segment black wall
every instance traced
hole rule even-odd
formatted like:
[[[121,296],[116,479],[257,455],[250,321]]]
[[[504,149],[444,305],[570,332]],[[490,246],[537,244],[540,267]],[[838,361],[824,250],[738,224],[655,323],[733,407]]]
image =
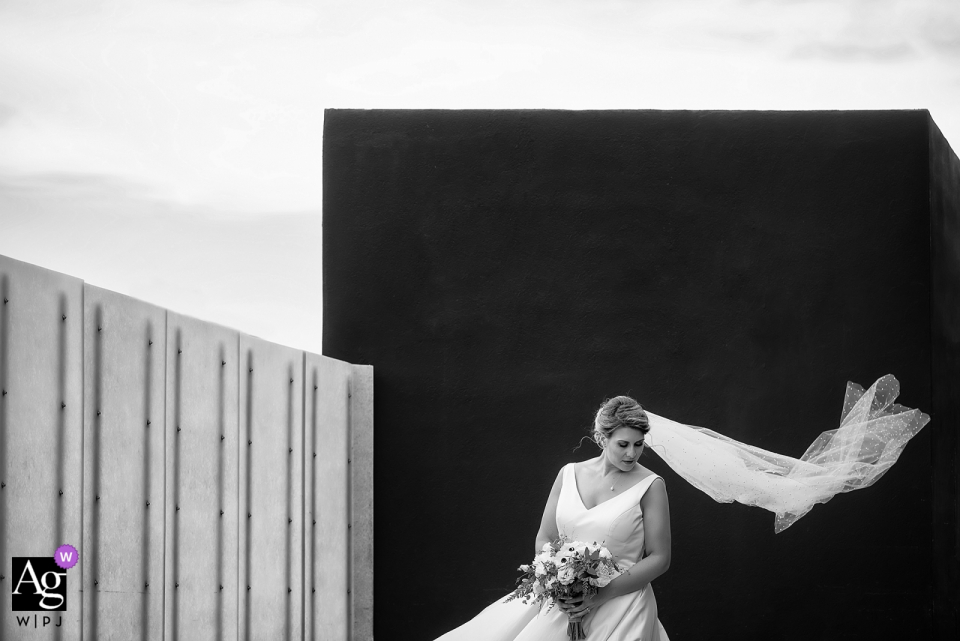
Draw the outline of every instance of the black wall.
[[[934,565],[933,579],[934,637],[938,639],[955,639],[960,637],[960,514],[960,449],[958,435],[960,424],[960,160],[931,120],[929,142],[930,164],[931,274],[932,291],[933,405],[940,427],[931,433],[933,466],[931,484],[933,491],[933,543]]]
[[[902,382],[901,403],[928,411],[934,419],[908,446],[899,462],[874,486],[819,505],[787,531],[774,536],[772,513],[736,504],[717,504],[681,479],[650,452],[642,463],[666,479],[672,514],[673,566],[654,583],[663,624],[673,641],[713,638],[776,639],[882,639],[933,638],[935,590],[950,589],[950,576],[935,576],[931,432],[944,428],[933,405],[933,320],[931,314],[930,120],[927,112],[391,111],[327,110],[324,145],[324,354],[375,367],[375,627],[396,640],[432,640],[513,589],[517,566],[529,560],[546,496],[561,465],[597,454],[590,442],[573,452],[599,404],[609,396],[628,393],[656,413],[796,457],[823,431],[838,426],[847,379],[866,386],[890,372]],[[955,529],[955,492],[940,499]],[[956,373],[958,357],[941,368]],[[960,298],[960,270],[952,285]]]

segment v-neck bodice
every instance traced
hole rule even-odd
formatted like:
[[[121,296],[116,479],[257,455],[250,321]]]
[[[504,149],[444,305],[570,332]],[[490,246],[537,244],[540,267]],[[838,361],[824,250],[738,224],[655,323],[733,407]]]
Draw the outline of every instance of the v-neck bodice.
[[[607,499],[597,504],[590,508],[587,508],[578,484],[576,477],[576,471],[575,464],[569,464],[571,471],[572,481],[572,485],[582,506],[589,511],[597,508],[631,492],[636,486],[642,484],[651,476],[657,476],[652,474],[642,479],[637,483],[624,489],[618,494],[614,494]]]
[[[564,467],[561,491],[556,513],[558,531],[574,539],[589,542],[597,541],[608,548],[616,560],[627,568],[642,558],[644,548],[643,517],[640,500],[653,481],[660,476],[652,474],[620,494],[587,509],[578,490],[573,462]]]

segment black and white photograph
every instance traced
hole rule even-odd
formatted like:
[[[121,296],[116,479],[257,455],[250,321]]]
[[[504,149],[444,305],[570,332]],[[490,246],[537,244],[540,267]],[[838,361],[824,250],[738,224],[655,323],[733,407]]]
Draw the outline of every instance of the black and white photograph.
[[[0,398],[0,640],[373,640],[423,641],[952,640],[960,633],[960,162],[960,4],[947,0],[529,0],[369,2],[262,0],[11,2],[0,3]]]

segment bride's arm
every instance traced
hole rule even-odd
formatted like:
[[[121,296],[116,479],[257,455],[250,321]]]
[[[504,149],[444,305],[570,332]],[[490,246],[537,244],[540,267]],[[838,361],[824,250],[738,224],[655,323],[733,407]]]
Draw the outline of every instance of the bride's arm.
[[[648,554],[624,573],[599,590],[593,606],[619,596],[639,590],[667,571],[671,562],[671,535],[668,499],[664,483],[661,479],[655,479],[642,498],[640,503],[643,514],[644,534],[644,547]]]
[[[562,469],[554,483],[547,501],[543,514],[540,527],[536,539],[536,549],[535,554],[541,551],[543,545],[556,539],[559,535],[556,520],[556,509],[562,485]]]

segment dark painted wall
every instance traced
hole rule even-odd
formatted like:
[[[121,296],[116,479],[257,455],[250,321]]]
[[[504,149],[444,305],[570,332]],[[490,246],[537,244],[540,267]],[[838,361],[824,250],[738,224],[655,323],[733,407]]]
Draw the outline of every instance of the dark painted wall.
[[[958,429],[960,425],[960,161],[931,119],[930,124],[930,197],[932,282],[933,408],[941,427],[932,431],[933,476],[931,483],[933,492],[934,614],[935,637],[939,639],[957,639],[960,635],[960,520],[960,449],[958,445]]]
[[[326,111],[324,144],[324,354],[375,366],[375,630],[396,640],[432,640],[513,588],[516,567],[530,558],[544,502],[560,465],[597,453],[589,443],[573,452],[603,398],[629,393],[654,412],[798,457],[820,432],[838,425],[847,379],[866,385],[891,372],[902,381],[901,403],[925,409],[934,419],[873,488],[835,497],[780,535],[773,535],[773,514],[741,505],[715,504],[648,452],[643,463],[666,479],[673,522],[673,567],[655,582],[661,620],[672,639],[929,639],[933,626],[931,433],[938,421],[931,408],[931,275],[927,112]]]

